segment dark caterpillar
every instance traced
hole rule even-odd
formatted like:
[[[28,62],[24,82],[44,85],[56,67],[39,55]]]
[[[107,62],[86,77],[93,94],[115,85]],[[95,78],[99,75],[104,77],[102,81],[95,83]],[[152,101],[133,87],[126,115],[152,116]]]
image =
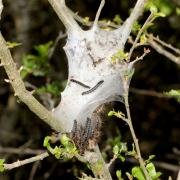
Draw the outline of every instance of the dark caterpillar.
[[[95,91],[103,82],[104,84],[104,80],[102,80],[98,82],[94,87],[89,90],[82,93],[82,95],[86,95],[91,93]]]
[[[75,83],[85,88],[88,88],[89,90],[90,86],[86,85],[81,82],[74,79],[70,79],[70,81]]]

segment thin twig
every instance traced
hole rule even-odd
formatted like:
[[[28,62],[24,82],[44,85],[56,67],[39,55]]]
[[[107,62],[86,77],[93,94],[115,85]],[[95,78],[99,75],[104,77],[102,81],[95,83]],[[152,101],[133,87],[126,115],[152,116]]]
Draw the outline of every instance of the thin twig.
[[[21,148],[17,148],[5,147],[1,147],[0,145],[0,153],[13,154],[28,154],[35,155],[40,154],[46,152],[43,150],[39,149],[35,149],[25,148],[27,149]]]
[[[50,155],[46,152],[44,153],[43,153],[39,155],[26,159],[25,160],[17,161],[13,163],[7,164],[3,164],[5,170],[10,170],[24,165],[27,164],[41,160],[42,160]]]
[[[136,59],[131,62],[135,63],[140,60],[144,60],[143,59],[149,52],[150,54],[150,50],[145,48],[144,47],[144,52],[140,57],[136,57]]]
[[[1,14],[3,9],[3,5],[2,0],[0,0],[0,21],[1,19]]]
[[[180,50],[174,47],[170,44],[168,44],[160,39],[159,39],[158,35],[157,37],[152,36],[154,35],[148,35],[152,37],[151,38],[159,43],[165,47],[166,47],[172,50],[176,53],[180,55]]]
[[[148,23],[150,23],[151,20],[153,16],[153,15],[152,11],[151,13],[145,22],[142,27],[139,31],[134,42],[132,47],[131,48],[129,52],[128,56],[127,60],[128,58],[128,61],[130,61],[132,54],[136,46],[136,44],[137,44],[139,39],[141,35],[144,31]]]
[[[60,40],[66,37],[68,35],[66,33],[62,33],[62,32],[61,30],[55,40],[54,45],[50,48],[48,56],[49,59],[51,59],[54,53],[54,51],[55,51],[58,44]]]
[[[177,176],[177,180],[180,180],[180,168]]]
[[[130,90],[130,92],[137,94],[149,96],[160,98],[175,98],[173,96],[169,96],[165,94],[151,90],[140,89],[134,88],[131,87]]]
[[[135,133],[132,123],[130,111],[128,99],[128,93],[125,93],[124,97],[125,101],[126,112],[127,112],[128,125],[130,129],[131,134],[134,142],[137,154],[138,160],[139,160],[140,166],[147,180],[148,180],[152,179],[150,178],[147,171],[142,157],[141,154],[139,145],[138,140]]]
[[[34,177],[37,170],[40,164],[40,161],[36,161],[33,165],[30,173],[29,178],[28,180],[34,180]]]
[[[113,156],[113,159],[112,157],[107,165],[109,169],[113,163],[114,163],[117,158],[116,156]]]
[[[101,12],[103,7],[104,7],[105,1],[106,0],[101,0],[101,2],[97,12],[95,18],[94,22],[93,27],[96,28],[98,24],[98,22],[100,15]]]
[[[150,46],[158,52],[158,53],[163,55],[175,63],[179,65],[180,65],[180,56],[178,57],[164,49],[161,45],[156,42],[151,38],[148,38],[148,42]]]

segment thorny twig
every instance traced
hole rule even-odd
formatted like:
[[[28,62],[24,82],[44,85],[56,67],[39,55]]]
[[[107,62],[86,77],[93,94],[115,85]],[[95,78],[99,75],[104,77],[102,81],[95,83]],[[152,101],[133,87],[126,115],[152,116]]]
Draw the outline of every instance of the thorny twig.
[[[27,159],[19,161],[17,161],[13,163],[7,164],[3,164],[5,170],[10,170],[24,165],[27,164],[41,160],[42,160],[50,155],[46,152],[45,152],[41,154]]]
[[[158,53],[163,55],[175,63],[179,65],[180,65],[180,55],[179,57],[177,56],[176,56],[165,49],[158,43],[150,37],[149,36],[148,41],[149,45],[157,51]]]
[[[132,54],[136,46],[136,44],[137,44],[139,39],[141,35],[144,31],[148,23],[150,23],[152,19],[153,15],[152,11],[151,13],[145,22],[142,27],[139,31],[133,44],[133,45],[130,50],[128,54],[128,58],[127,58],[129,63],[130,60],[132,55]]]
[[[136,57],[136,58],[134,61],[133,59],[133,63],[135,63],[140,60],[144,60],[143,59],[149,52],[150,54],[150,50],[145,48],[144,48],[144,52],[140,57]]]
[[[169,48],[170,49],[179,55],[180,55],[180,50],[172,46],[172,45],[165,42],[161,40],[158,36],[156,37],[151,34],[152,35],[148,35],[148,37],[150,37],[154,40],[156,41],[163,46]]]
[[[126,88],[127,91],[126,91],[124,95],[125,101],[125,106],[127,114],[127,122],[130,129],[131,134],[134,142],[137,154],[137,157],[140,164],[140,166],[147,180],[148,180],[152,179],[150,178],[148,173],[146,169],[144,161],[141,155],[140,149],[139,145],[138,140],[135,133],[132,122],[130,111],[128,99],[128,89]]]

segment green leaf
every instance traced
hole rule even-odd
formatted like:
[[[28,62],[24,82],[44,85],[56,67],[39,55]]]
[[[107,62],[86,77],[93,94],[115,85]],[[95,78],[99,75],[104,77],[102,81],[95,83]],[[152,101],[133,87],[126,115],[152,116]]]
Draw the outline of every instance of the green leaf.
[[[118,60],[120,61],[124,59],[126,60],[128,56],[128,53],[125,53],[123,50],[119,50],[118,52],[114,54],[111,58],[112,62],[116,62],[114,61]]]
[[[49,42],[44,44],[37,45],[33,48],[39,53],[37,54],[41,57],[48,57],[49,50],[53,43],[52,41]]]
[[[7,42],[7,44],[8,48],[12,48],[22,45],[22,43],[12,42]]]
[[[46,136],[44,139],[43,146],[47,148],[50,147],[50,143],[48,142],[52,139],[51,138],[50,136]]]
[[[83,20],[83,24],[86,25],[89,23],[89,19],[91,18],[87,17],[84,17]]]
[[[5,159],[0,159],[0,172],[4,172],[5,170],[4,165]]]
[[[176,99],[180,104],[180,89],[176,90],[171,90],[168,92],[163,93],[168,96],[170,96],[176,98]]]
[[[132,144],[132,148],[133,146],[132,151],[129,151],[128,150],[127,155],[135,157],[137,154],[135,150],[135,148],[134,144]]]
[[[117,175],[118,180],[123,180],[122,175],[122,174],[121,170],[117,170],[116,173],[116,177]]]
[[[51,66],[49,62],[49,58],[48,56],[49,50],[52,44],[52,42],[48,42],[48,43],[35,46],[34,48],[35,50],[35,54],[28,54],[24,56],[23,56],[22,60],[23,70],[26,72],[21,73],[23,77],[23,78],[29,74],[31,74],[35,76],[45,76],[50,73],[51,69]]]
[[[139,180],[145,180],[144,174],[143,173],[140,167],[136,166],[132,168],[132,173],[133,177],[137,178]]]
[[[142,36],[141,34],[140,40],[140,44],[142,44],[142,45],[146,43],[147,41],[147,39],[144,33]]]
[[[150,155],[149,157],[145,162],[146,164],[150,163],[151,160],[155,158],[155,155]]]
[[[180,8],[178,7],[176,7],[176,14],[179,15],[180,15]]]
[[[123,22],[122,19],[121,19],[119,14],[116,14],[114,18],[113,17],[113,22],[117,24],[118,25],[119,25]]]
[[[141,28],[142,27],[141,24],[138,23],[138,21],[135,21],[133,25],[132,30],[134,32],[138,32]]]
[[[125,157],[119,154],[117,157],[123,162],[125,161]]]
[[[160,172],[156,172],[156,171],[155,167],[153,163],[148,163],[146,166],[147,172],[148,170],[149,175],[153,180],[157,180],[160,175],[161,177],[161,173]]]
[[[115,156],[118,156],[119,152],[119,146],[117,145],[116,144],[113,148],[113,152]]]
[[[175,6],[168,0],[149,0],[146,5],[146,10],[149,10],[154,13],[158,13],[158,12],[162,13],[166,16],[170,15],[174,10],[175,12]]]
[[[70,141],[71,141],[70,138],[68,138],[66,134],[63,134],[60,140],[63,146],[64,145],[66,148],[68,146]]]

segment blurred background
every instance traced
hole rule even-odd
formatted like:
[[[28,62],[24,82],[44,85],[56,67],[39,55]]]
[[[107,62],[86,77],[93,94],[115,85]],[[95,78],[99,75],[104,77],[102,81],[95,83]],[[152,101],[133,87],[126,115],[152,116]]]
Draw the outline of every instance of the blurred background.
[[[8,0],[4,1],[4,7],[0,29],[6,40],[10,42],[15,42],[22,43],[22,45],[10,49],[18,67],[22,64],[27,67],[21,74],[27,87],[30,91],[36,89],[35,95],[49,110],[60,101],[60,93],[65,86],[68,73],[66,56],[62,48],[65,44],[66,40],[64,27],[54,12],[47,0],[18,0],[14,1]],[[173,180],[177,175],[179,167],[180,155],[180,107],[176,99],[165,97],[162,93],[174,89],[180,89],[180,75],[178,65],[158,53],[150,47],[151,52],[141,61],[136,64],[136,70],[130,85],[130,106],[134,128],[139,141],[142,154],[145,159],[150,155],[156,155],[154,162],[158,170],[163,173],[160,179],[167,179],[171,175]],[[0,159],[6,159],[7,164],[13,162],[19,159],[24,159],[35,155],[43,149],[43,140],[45,136],[52,134],[53,130],[44,123],[13,95],[13,91],[10,85],[4,81],[7,77],[3,67],[0,67]],[[84,172],[91,174],[87,167],[74,159],[70,161],[57,160],[53,157],[48,157],[45,160],[31,164],[0,174],[0,179],[5,180],[37,180],[76,179],[76,177],[81,177],[81,173]],[[167,16],[156,20],[153,27],[148,30],[164,41],[171,44],[176,48],[180,48],[180,16],[178,12],[180,7],[180,2],[177,0],[158,0],[159,4],[164,10]],[[119,119],[113,118],[108,118],[105,113],[103,128],[107,131],[103,131],[102,141],[99,142],[101,150],[104,152],[107,162],[112,156],[112,148],[113,140],[119,140],[126,143],[131,147],[132,139],[127,125]],[[127,18],[136,1],[128,0],[106,0],[100,19],[106,19],[113,20],[117,13],[123,21]],[[89,17],[91,21],[93,20],[99,5],[100,1],[94,0],[66,0],[68,7],[83,17]],[[130,171],[133,166],[138,163],[131,158],[127,158],[124,163],[117,159],[111,168],[114,180],[116,170],[121,169],[123,172]],[[42,49],[48,51],[57,39],[58,35],[60,39],[50,55],[47,53],[41,53]],[[114,109],[124,111],[123,104],[114,104]],[[134,58],[142,53],[142,48],[137,48],[133,54]],[[139,23],[144,23],[150,12],[145,12]],[[39,63],[35,65],[30,62],[38,60]],[[132,46],[127,44],[127,50]],[[30,148],[31,152],[27,151]]]

